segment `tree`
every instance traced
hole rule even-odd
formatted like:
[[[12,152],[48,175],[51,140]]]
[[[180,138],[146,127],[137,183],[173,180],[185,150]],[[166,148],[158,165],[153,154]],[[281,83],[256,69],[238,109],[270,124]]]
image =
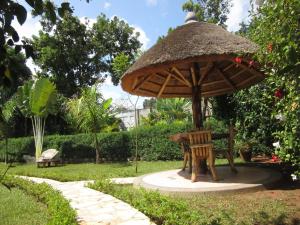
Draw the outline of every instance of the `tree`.
[[[99,16],[96,22],[91,30],[87,25],[80,22],[78,18],[70,14],[66,14],[62,20],[58,22],[56,27],[51,34],[41,31],[38,36],[33,37],[32,43],[36,51],[37,56],[36,63],[42,70],[42,74],[51,75],[51,79],[55,82],[59,91],[67,98],[80,93],[80,88],[90,86],[98,82],[102,82],[107,75],[111,75],[113,83],[117,85],[119,81],[124,66],[127,67],[130,62],[134,59],[134,55],[140,46],[140,42],[137,40],[138,34],[134,34],[133,29],[123,21],[116,18],[112,20],[107,19],[104,15]],[[116,66],[113,70],[113,62],[116,57],[115,64],[124,62],[124,65]]]
[[[32,57],[34,56],[32,47],[26,40],[22,40],[21,44],[19,43],[20,39],[19,34],[12,25],[13,20],[16,19],[20,25],[24,24],[27,18],[27,11],[24,6],[15,0],[1,0],[0,5],[0,65],[2,69],[0,71],[0,86],[4,86],[9,87],[11,83],[7,82],[2,82],[7,76],[7,74],[11,74],[11,76],[19,76],[24,74],[15,74],[11,72],[12,68],[7,62],[9,58],[8,46],[12,47],[17,54],[23,49],[25,51],[26,57]],[[49,21],[52,25],[56,23],[57,19],[62,16],[67,12],[73,12],[68,2],[63,2],[60,7],[56,7],[52,1],[46,0],[25,0],[29,7],[31,7],[34,16],[40,15],[44,17],[45,21]]]
[[[169,98],[165,99],[158,99],[156,102],[156,109],[151,112],[146,118],[143,118],[143,123],[146,124],[150,125],[154,125],[161,122],[170,123],[171,123],[178,120],[181,121],[191,121],[192,116],[191,115],[191,103],[189,99],[183,98]]]
[[[49,114],[56,114],[57,110],[57,106],[56,101],[57,97],[57,93],[55,85],[52,82],[45,78],[34,80],[27,81],[23,86],[19,87],[16,97],[16,105],[25,117],[31,117],[34,136],[35,144],[35,155],[37,160],[40,156],[42,151],[45,126],[46,119]]]
[[[300,57],[300,35],[299,31],[300,23],[299,19],[300,11],[300,2],[296,0],[283,1],[279,0],[267,0],[261,2],[261,6],[257,11],[252,13],[252,20],[249,26],[249,31],[248,36],[261,47],[255,58],[261,65],[267,76],[264,84],[268,88],[256,88],[250,93],[251,98],[242,97],[247,104],[252,105],[252,96],[256,96],[254,104],[257,106],[252,108],[256,113],[263,112],[269,112],[263,114],[266,118],[262,126],[269,126],[270,122],[274,125],[271,131],[265,130],[263,131],[271,133],[274,142],[277,142],[275,152],[285,162],[292,167],[295,176],[300,176],[300,97],[300,76],[300,65],[299,61]],[[248,121],[249,128],[254,127],[257,122],[257,116]],[[243,114],[247,115],[245,110]],[[243,96],[239,96],[238,100]]]
[[[75,94],[79,93],[81,87],[92,85],[101,77],[100,73],[104,72],[102,64],[95,56],[95,51],[92,46],[91,33],[84,24],[81,23],[78,18],[68,14],[60,21],[58,23],[52,34],[41,31],[40,30],[39,37],[35,36],[33,37],[32,44],[34,46],[37,56],[35,63],[42,69],[41,73],[51,78],[56,85],[59,92],[63,94],[66,97],[70,97]]]
[[[112,80],[113,84],[117,85],[119,82],[122,76],[130,66],[131,64],[127,55],[122,52],[123,53],[121,53],[115,57],[112,63],[112,70],[114,75],[112,76]]]
[[[67,116],[67,120],[75,127],[81,131],[89,133],[93,135],[95,141],[96,159],[96,163],[100,162],[101,147],[98,140],[97,133],[104,129],[108,126],[111,118],[112,117],[109,112],[109,109],[111,105],[112,99],[104,100],[98,92],[97,94],[97,89],[95,85],[90,88],[83,88],[82,90],[81,97],[76,97],[68,101],[67,105],[67,109],[68,113]]]
[[[120,77],[120,70],[114,71],[113,67],[113,63],[116,57],[119,61],[121,56],[123,62],[125,62],[123,69],[127,69],[128,63],[132,64],[138,55],[141,44],[138,39],[140,34],[138,32],[134,32],[134,28],[131,27],[124,21],[115,16],[114,18],[110,20],[103,14],[97,17],[97,22],[93,26],[92,33],[93,31],[93,42],[96,48],[95,52],[95,56],[98,60],[100,58],[104,65],[105,72],[111,76],[113,84],[118,85]],[[124,56],[126,56],[126,60]],[[123,54],[123,57],[121,55]]]
[[[188,0],[183,4],[182,9],[185,11],[191,11],[195,12],[196,16],[197,17],[199,21],[204,21],[217,24],[226,27],[226,25],[225,24],[228,18],[229,9],[231,6],[231,0]]]

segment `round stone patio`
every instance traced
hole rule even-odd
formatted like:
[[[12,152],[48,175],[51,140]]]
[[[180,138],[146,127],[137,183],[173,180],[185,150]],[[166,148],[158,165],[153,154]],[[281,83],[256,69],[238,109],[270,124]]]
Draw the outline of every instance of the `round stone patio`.
[[[134,186],[139,187],[143,187],[147,189],[157,190],[162,193],[167,194],[185,195],[186,196],[197,194],[211,192],[209,193],[238,192],[256,190],[265,188],[265,185],[271,184],[281,179],[281,176],[279,172],[270,169],[255,167],[237,166],[238,173],[233,173],[228,166],[218,166],[216,168],[219,179],[219,181],[213,181],[209,173],[205,175],[200,175],[199,181],[193,183],[190,179],[191,175],[188,172],[188,168],[184,171],[178,170],[172,170],[166,171],[145,175],[134,180]]]

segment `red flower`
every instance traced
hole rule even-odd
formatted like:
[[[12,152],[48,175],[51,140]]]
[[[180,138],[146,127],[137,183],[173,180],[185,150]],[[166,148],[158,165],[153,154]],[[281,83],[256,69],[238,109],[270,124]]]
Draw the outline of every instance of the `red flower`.
[[[272,155],[272,159],[271,157],[272,162],[277,162],[279,159],[279,157],[273,154]]]
[[[237,56],[234,60],[235,62],[241,64],[242,62],[242,58],[238,57]]]
[[[281,89],[277,89],[274,94],[275,96],[276,97],[280,99],[283,98],[283,91]]]
[[[269,43],[267,47],[268,51],[271,52],[272,52],[273,48],[273,47],[272,43]]]
[[[255,60],[251,60],[250,62],[249,60],[249,67],[253,67],[255,62],[253,61]]]

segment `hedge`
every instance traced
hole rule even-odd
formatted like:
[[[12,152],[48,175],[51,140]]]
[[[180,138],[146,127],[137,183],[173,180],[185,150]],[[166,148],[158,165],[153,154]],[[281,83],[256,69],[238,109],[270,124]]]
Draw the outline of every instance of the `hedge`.
[[[180,123],[174,123],[169,125],[142,126],[128,132],[99,133],[98,138],[101,148],[101,157],[106,161],[124,161],[131,157],[135,156],[135,138],[137,134],[138,150],[138,154],[141,159],[146,161],[159,160],[177,160],[182,159],[182,154],[179,145],[169,140],[169,136],[173,134],[183,132],[191,128],[190,126]],[[62,159],[66,162],[73,162],[94,161],[95,157],[94,140],[92,135],[86,134],[78,134],[76,135],[56,135],[46,136],[44,140],[44,149],[55,148],[60,152]],[[22,161],[23,155],[29,155],[34,156],[35,152],[33,137],[27,137],[25,138],[13,138],[8,140],[8,152],[14,154],[17,161]],[[0,160],[4,162],[5,152],[5,141],[0,141]]]
[[[12,187],[16,187],[26,192],[26,193],[35,197],[41,202],[47,205],[48,210],[50,215],[50,219],[47,223],[47,225],[74,225],[78,224],[76,221],[76,213],[71,207],[68,200],[63,197],[60,192],[53,189],[52,187],[45,183],[37,184],[30,181],[15,177],[7,176],[3,181],[6,186]]]
[[[95,157],[94,140],[92,136],[88,134],[79,134],[75,135],[56,135],[46,136],[44,139],[44,143],[43,148],[46,149],[54,148],[58,150],[61,154],[61,158],[66,162],[71,162],[94,161]],[[102,133],[98,134],[99,141],[101,145],[101,157],[107,160],[112,161],[121,161],[127,159],[130,155],[130,150],[128,146],[129,142],[128,138],[128,134],[125,132],[116,132],[114,133]],[[23,138],[13,138],[9,139],[8,144],[8,154],[13,155],[13,159],[17,161],[22,161],[23,155],[27,155],[34,156],[35,154],[34,141],[33,137],[25,137]],[[0,145],[0,160],[4,162],[5,154],[5,142],[1,140]]]

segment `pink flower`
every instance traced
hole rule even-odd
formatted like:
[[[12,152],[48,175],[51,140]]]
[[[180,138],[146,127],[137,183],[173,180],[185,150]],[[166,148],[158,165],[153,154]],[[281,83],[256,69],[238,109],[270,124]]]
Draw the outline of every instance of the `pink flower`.
[[[249,67],[253,67],[255,62],[253,61],[255,60],[251,60],[250,62],[249,60]]]

